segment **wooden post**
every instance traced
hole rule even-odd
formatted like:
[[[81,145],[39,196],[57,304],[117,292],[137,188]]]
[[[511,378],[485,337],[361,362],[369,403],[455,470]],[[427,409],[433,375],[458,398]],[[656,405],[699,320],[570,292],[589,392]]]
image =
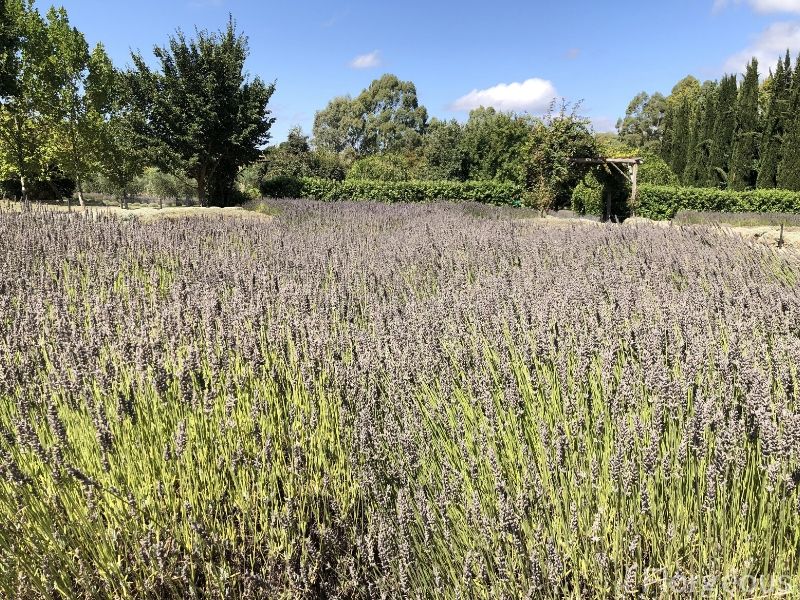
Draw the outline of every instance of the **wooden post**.
[[[636,209],[638,197],[638,170],[639,164],[634,162],[631,166],[631,207],[632,215],[636,217]]]

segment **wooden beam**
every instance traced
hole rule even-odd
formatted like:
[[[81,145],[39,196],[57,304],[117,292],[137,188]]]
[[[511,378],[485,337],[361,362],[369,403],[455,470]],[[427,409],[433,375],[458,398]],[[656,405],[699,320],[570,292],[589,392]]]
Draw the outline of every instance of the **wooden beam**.
[[[639,164],[632,164],[631,171],[631,198],[630,202],[632,215],[636,217],[636,210],[638,198],[638,172]]]
[[[641,164],[644,160],[638,157],[630,158],[609,158],[597,157],[595,158],[571,158],[570,161],[574,164],[627,164],[625,165]]]

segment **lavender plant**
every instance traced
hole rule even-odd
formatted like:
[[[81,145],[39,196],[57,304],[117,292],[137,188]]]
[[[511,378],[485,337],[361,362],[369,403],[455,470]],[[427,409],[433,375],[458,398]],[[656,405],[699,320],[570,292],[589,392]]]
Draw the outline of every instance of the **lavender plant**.
[[[545,598],[680,597],[669,577],[782,576],[782,594],[800,591],[800,298],[797,285],[800,267],[792,255],[716,234],[701,227],[612,226],[524,219],[491,207],[280,201],[270,222],[243,217],[175,219],[146,223],[50,213],[0,215],[0,596],[11,598]],[[729,598],[755,595],[737,587]]]

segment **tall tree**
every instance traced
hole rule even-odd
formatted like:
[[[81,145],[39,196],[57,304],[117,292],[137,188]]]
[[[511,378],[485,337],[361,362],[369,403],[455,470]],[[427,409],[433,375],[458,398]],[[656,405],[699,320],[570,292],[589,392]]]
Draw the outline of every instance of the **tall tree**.
[[[465,180],[468,175],[468,160],[462,141],[464,134],[464,127],[455,120],[443,121],[433,118],[429,124],[423,139],[423,153],[426,163],[427,176],[432,179],[457,180]]]
[[[544,117],[531,120],[530,133],[523,147],[520,179],[525,187],[524,199],[528,205],[539,209],[542,214],[555,205],[560,206],[569,203],[572,191],[585,174],[581,169],[577,169],[571,162],[571,158],[596,156],[597,152],[596,140],[592,134],[589,120],[577,114],[577,106],[571,109],[564,103],[557,112],[551,107]]]
[[[392,74],[386,74],[375,80],[355,98],[344,96],[336,97],[322,110],[315,115],[313,130],[314,141],[317,147],[338,152],[349,151],[359,156],[388,152],[402,152],[416,149],[421,145],[427,122],[427,109],[419,104],[415,85],[410,81],[402,81]]]
[[[663,123],[667,106],[666,99],[661,93],[656,92],[652,96],[642,91],[629,103],[624,119],[619,119],[616,125],[620,141],[634,148],[651,151],[659,151],[663,132]]]
[[[798,56],[795,68],[791,78],[791,95],[787,115],[787,123],[782,145],[783,149],[781,161],[778,168],[777,179],[777,186],[784,189],[795,190],[800,190],[800,56]]]
[[[12,61],[15,71],[6,84],[8,94],[0,105],[0,178],[13,178],[20,183],[23,206],[28,206],[29,182],[45,172],[48,162],[47,149],[51,147],[50,140],[52,135],[50,115],[53,99],[57,92],[57,80],[50,66],[51,52],[45,22],[30,0],[7,0],[4,7],[13,22],[20,39],[19,47]]]
[[[748,65],[738,96],[736,108],[734,139],[728,183],[728,187],[735,190],[744,190],[755,186],[757,175],[759,139],[759,116],[758,112],[759,88],[758,61],[754,58]]]
[[[471,111],[468,120],[464,126],[460,144],[461,152],[464,157],[466,173],[470,180],[515,180],[519,177],[520,169],[524,162],[524,147],[528,143],[531,130],[531,122],[527,117],[499,111],[493,108],[480,107]],[[554,115],[552,121],[557,122]]]
[[[730,160],[736,124],[736,104],[738,89],[737,81],[735,75],[725,75],[720,82],[716,107],[712,141],[710,151],[710,162],[711,170],[716,180],[716,185],[727,185]]]
[[[98,44],[91,53],[83,34],[70,25],[66,10],[51,8],[47,15],[47,33],[52,55],[50,62],[52,71],[57,81],[56,93],[52,100],[50,112],[54,134],[48,154],[75,183],[80,205],[84,205],[83,184],[87,176],[99,170],[102,129],[106,126],[105,115],[109,108],[112,65],[102,45]]]
[[[692,125],[691,143],[689,144],[686,168],[682,179],[687,185],[704,186],[713,185],[713,179],[710,164],[710,158],[713,133],[713,128],[716,111],[718,91],[717,82],[706,81],[703,85],[691,119]]]
[[[17,54],[20,49],[22,42],[18,19],[18,3],[14,0],[0,0],[0,102],[5,98],[14,94],[18,64],[18,58]]]
[[[681,177],[686,167],[686,162],[689,151],[689,140],[691,129],[691,120],[695,104],[700,94],[701,84],[694,76],[687,76],[675,85],[667,99],[664,120],[664,130],[661,151],[662,156],[673,171]]]
[[[790,84],[791,79],[790,74],[786,69],[786,60],[779,59],[774,73],[769,80],[770,84],[770,94],[764,119],[763,134],[761,139],[758,176],[756,184],[758,188],[775,188],[777,184],[777,174],[782,152],[782,143],[785,130],[791,91]]]
[[[132,76],[138,80],[134,99],[146,104],[138,108],[147,115],[145,134],[154,141],[152,159],[155,165],[167,171],[179,169],[197,181],[197,196],[203,206],[207,204],[210,194],[216,202],[230,203],[235,190],[235,178],[240,167],[257,159],[261,153],[260,148],[269,140],[269,130],[274,121],[267,106],[275,88],[258,78],[248,81],[243,66],[249,53],[247,38],[236,31],[235,24],[231,18],[226,29],[218,33],[198,31],[196,39],[188,40],[180,30],[172,36],[167,47],[154,47],[154,53],[161,70],[152,70],[140,54],[134,54]]]

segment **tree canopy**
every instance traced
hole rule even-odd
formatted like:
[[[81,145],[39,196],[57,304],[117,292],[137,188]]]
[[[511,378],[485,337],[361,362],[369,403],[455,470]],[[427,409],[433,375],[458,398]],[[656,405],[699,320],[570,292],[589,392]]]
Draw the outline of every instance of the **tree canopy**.
[[[267,84],[257,77],[249,81],[243,68],[249,51],[246,37],[236,31],[235,23],[231,19],[226,29],[218,33],[198,31],[195,39],[188,39],[181,30],[171,37],[168,46],[155,46],[154,51],[160,70],[152,70],[140,54],[133,54],[134,68],[129,74],[134,90],[131,99],[146,118],[140,125],[146,128],[143,133],[154,142],[150,158],[155,165],[165,170],[181,170],[196,180],[198,199],[205,205],[209,196],[220,202],[229,201],[234,191],[235,178],[240,167],[257,159],[269,138],[269,130],[274,121],[267,106],[275,88],[274,84]]]

